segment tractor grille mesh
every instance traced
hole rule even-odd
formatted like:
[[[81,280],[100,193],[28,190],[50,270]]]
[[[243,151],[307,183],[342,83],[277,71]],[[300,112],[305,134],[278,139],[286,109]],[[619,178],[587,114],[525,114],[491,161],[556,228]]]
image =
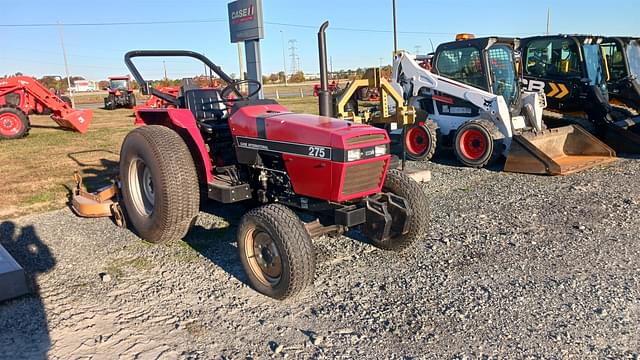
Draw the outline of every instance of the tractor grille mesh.
[[[382,134],[371,134],[367,135],[362,135],[353,137],[346,140],[347,145],[355,145],[372,142],[377,141],[384,140],[385,136]]]
[[[384,160],[380,160],[367,163],[350,166],[346,168],[345,179],[341,195],[346,196],[374,189],[378,187],[382,179],[385,164]]]

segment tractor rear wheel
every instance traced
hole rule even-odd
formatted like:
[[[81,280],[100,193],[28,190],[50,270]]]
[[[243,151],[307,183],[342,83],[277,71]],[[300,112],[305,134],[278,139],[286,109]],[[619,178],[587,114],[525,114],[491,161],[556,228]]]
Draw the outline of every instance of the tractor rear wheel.
[[[270,297],[281,300],[290,297],[298,295],[306,288],[312,284],[315,276],[315,253],[311,238],[298,216],[289,208],[280,204],[270,204],[254,209],[243,216],[240,223],[237,236],[239,253],[241,261],[251,286],[259,292]]]
[[[109,94],[108,97],[104,98],[104,109],[107,110],[113,110],[116,108],[115,97],[113,94]]]
[[[157,243],[180,239],[185,236],[191,227],[199,211],[199,187],[197,174],[193,159],[185,142],[176,132],[165,126],[151,125],[138,128],[132,131],[125,137],[120,154],[120,178],[122,182],[122,196],[127,222],[140,237],[149,242]]]
[[[0,107],[0,139],[16,139],[24,137],[28,134],[30,127],[28,116],[19,109],[11,106]]]
[[[403,138],[404,138],[405,144],[404,144],[407,157],[411,160],[418,161],[426,161],[432,158],[436,150],[437,140],[436,125],[431,121],[427,121],[422,124],[414,124],[407,127],[407,131]]]
[[[498,131],[492,123],[482,120],[472,120],[460,126],[456,132],[454,144],[455,148],[455,154],[458,159],[463,165],[474,168],[481,168],[491,164],[500,156],[500,152],[496,151],[495,140],[492,134]]]
[[[133,92],[129,95],[129,99],[128,108],[134,108],[136,105],[136,98]]]
[[[394,169],[388,171],[382,190],[385,192],[389,192],[404,198],[407,202],[412,214],[407,234],[397,234],[386,240],[380,241],[371,239],[373,245],[383,249],[399,251],[406,248],[416,241],[425,237],[428,226],[429,216],[428,198],[419,184],[405,173],[399,170]]]

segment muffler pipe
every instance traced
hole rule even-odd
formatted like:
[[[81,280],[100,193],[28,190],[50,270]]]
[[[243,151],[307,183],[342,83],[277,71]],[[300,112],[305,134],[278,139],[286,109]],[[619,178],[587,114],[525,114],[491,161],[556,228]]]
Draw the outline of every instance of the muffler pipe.
[[[328,89],[327,51],[326,46],[326,30],[329,25],[329,21],[325,21],[320,27],[318,34],[319,61],[320,67],[320,90],[318,91],[319,113],[322,116],[326,116],[333,117],[332,108],[331,95]]]

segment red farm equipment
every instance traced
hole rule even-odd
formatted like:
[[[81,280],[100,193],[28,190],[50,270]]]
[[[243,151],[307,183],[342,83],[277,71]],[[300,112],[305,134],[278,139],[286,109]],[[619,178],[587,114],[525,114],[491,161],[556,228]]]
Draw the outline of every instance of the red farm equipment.
[[[91,122],[93,115],[92,110],[77,110],[72,108],[69,100],[56,96],[34,78],[23,76],[17,76],[4,79],[0,79],[0,139],[14,139],[26,136],[30,129],[30,123],[28,115],[34,113],[38,114],[51,113],[51,117],[60,127],[82,133],[86,133]]]
[[[123,107],[133,109],[136,105],[136,100],[131,83],[130,76],[115,76],[109,78],[108,96],[104,98],[104,108],[107,110],[112,110]]]
[[[256,99],[262,85],[254,80],[235,81],[205,56],[191,51],[169,50],[138,50],[125,54],[125,63],[141,87],[143,94],[156,96],[172,106],[136,109],[136,120],[143,123],[124,138],[120,154],[120,203],[128,225],[142,238],[153,243],[181,239],[188,233],[198,215],[201,196],[223,203],[253,204],[254,208],[245,214],[238,225],[237,236],[239,255],[250,284],[258,291],[273,298],[282,299],[298,294],[314,282],[316,257],[311,238],[327,234],[341,234],[350,229],[358,229],[374,245],[384,249],[400,250],[425,237],[429,215],[426,195],[417,182],[396,168],[399,161],[390,154],[390,138],[384,129],[324,116],[294,113],[273,100]],[[182,87],[176,96],[161,92],[146,83],[131,59],[138,57],[190,57],[201,61],[226,83],[223,89]],[[87,197],[78,191],[72,203],[75,211],[84,216],[97,216],[101,213],[110,214],[112,205],[98,194]],[[102,212],[92,205],[105,205]],[[241,92],[248,85],[250,94]]]
[[[149,108],[160,108],[175,107],[175,106],[160,98],[156,96],[152,95],[146,102],[142,104],[135,107],[136,110],[140,109]],[[159,92],[167,94],[174,97],[177,97],[180,90],[180,86],[165,86],[167,87],[162,87],[158,89]]]

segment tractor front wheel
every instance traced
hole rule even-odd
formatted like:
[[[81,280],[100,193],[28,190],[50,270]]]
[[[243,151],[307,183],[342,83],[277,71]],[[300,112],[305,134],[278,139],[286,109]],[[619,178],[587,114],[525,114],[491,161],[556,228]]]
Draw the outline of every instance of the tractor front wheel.
[[[392,193],[405,199],[412,215],[409,221],[408,231],[404,234],[398,234],[392,235],[389,239],[380,241],[371,238],[372,244],[382,249],[399,251],[406,248],[416,241],[425,237],[428,226],[429,216],[428,198],[419,184],[405,173],[399,170],[394,169],[388,171],[383,187],[382,191]]]
[[[133,109],[136,105],[136,98],[133,92],[129,95],[129,99],[128,108],[129,108]]]
[[[432,158],[436,150],[437,139],[436,128],[435,124],[431,121],[429,121],[422,124],[414,124],[406,128],[406,133],[403,138],[405,143],[404,144],[407,157],[411,160],[418,161],[426,161]]]
[[[9,106],[0,108],[0,139],[16,139],[21,138],[27,135],[30,128],[29,120],[27,115],[19,109]]]
[[[122,183],[122,196],[127,222],[140,237],[149,242],[157,243],[180,239],[186,235],[193,223],[199,211],[199,187],[197,174],[193,159],[185,142],[174,130],[163,126],[151,125],[137,128],[129,133],[125,138],[121,149],[120,176]]]
[[[270,204],[254,209],[244,215],[241,220],[237,235],[239,255],[250,284],[254,289],[263,294],[279,300],[298,295],[306,288],[312,284],[315,276],[315,252],[310,236],[299,217],[289,208],[280,204]]]

